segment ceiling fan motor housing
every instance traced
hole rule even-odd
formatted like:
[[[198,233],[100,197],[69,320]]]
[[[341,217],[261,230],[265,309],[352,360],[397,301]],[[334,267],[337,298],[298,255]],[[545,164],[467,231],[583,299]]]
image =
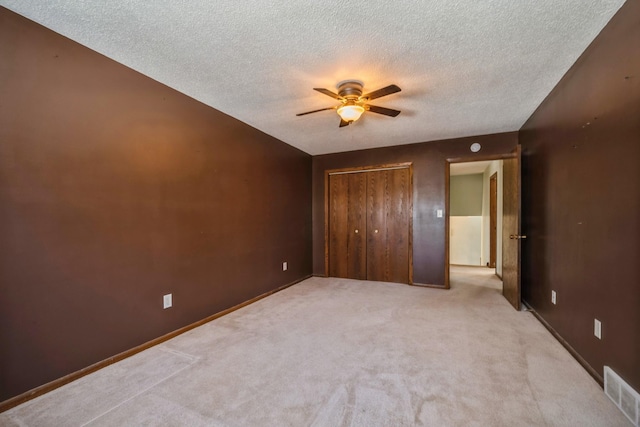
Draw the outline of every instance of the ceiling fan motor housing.
[[[338,86],[338,93],[340,96],[349,100],[358,100],[362,96],[363,86],[362,82],[356,81],[343,81]]]

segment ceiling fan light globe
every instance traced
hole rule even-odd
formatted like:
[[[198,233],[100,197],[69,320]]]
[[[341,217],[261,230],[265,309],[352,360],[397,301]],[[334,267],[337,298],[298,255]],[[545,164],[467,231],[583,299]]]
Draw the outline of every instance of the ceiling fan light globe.
[[[345,105],[338,108],[337,112],[344,121],[349,122],[357,121],[365,110],[364,107],[357,105]]]

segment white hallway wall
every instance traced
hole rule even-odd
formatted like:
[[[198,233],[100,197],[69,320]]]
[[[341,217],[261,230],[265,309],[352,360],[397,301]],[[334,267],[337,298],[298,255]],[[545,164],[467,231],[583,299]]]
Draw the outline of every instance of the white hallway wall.
[[[483,216],[450,216],[450,263],[456,265],[463,265],[478,266],[483,265],[481,261],[482,257],[482,240]]]
[[[450,263],[458,265],[481,266],[483,245],[482,239],[483,229],[483,203],[484,171],[487,162],[471,162],[454,166],[470,168],[474,172],[468,173],[462,173],[457,169],[452,175],[450,181]]]

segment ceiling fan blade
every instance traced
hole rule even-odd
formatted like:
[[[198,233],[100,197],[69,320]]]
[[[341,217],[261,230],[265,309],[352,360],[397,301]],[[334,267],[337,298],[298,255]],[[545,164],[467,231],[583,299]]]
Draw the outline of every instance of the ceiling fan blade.
[[[343,98],[339,95],[324,88],[312,88],[315,90],[326,95],[338,100],[342,100]]]
[[[322,111],[328,110],[332,110],[338,108],[336,107],[327,107],[329,108],[324,108],[316,110],[306,112],[302,113],[296,114],[296,116],[301,116],[305,115]]]
[[[352,123],[341,119],[339,126],[340,128],[343,127],[347,126],[351,124]]]
[[[362,96],[362,98],[366,98],[370,100],[378,98],[389,95],[395,93],[400,92],[401,90],[398,86],[394,85],[390,85],[388,86],[369,93]]]
[[[394,117],[398,116],[401,112],[402,111],[382,107],[371,105],[366,105],[365,107],[368,111],[389,116]]]

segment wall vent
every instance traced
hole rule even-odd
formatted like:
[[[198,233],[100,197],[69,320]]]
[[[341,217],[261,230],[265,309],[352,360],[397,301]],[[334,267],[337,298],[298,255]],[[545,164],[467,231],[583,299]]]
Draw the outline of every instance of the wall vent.
[[[633,424],[635,427],[640,427],[640,394],[632,388],[618,375],[609,367],[605,365],[604,370],[604,378],[605,384],[604,389],[605,393],[618,407]]]

